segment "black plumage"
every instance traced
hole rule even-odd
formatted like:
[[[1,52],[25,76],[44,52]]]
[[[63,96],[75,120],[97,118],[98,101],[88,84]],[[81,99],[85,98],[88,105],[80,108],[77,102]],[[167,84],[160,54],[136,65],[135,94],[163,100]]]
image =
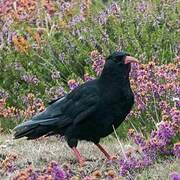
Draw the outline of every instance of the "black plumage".
[[[131,62],[136,62],[136,59],[123,52],[115,52],[107,58],[103,71],[99,78],[90,81],[85,83],[72,91],[68,94],[63,97],[56,100],[50,103],[48,107],[42,112],[34,116],[32,119],[21,124],[14,129],[15,132],[14,137],[17,138],[26,137],[29,139],[34,139],[44,135],[60,134],[66,137],[68,145],[72,148],[75,148],[77,146],[78,140],[85,140],[95,142],[93,143],[98,144],[101,138],[106,136],[113,132],[113,124],[116,129],[122,122],[130,111],[134,103],[134,96],[130,86],[129,75],[131,67]],[[78,159],[79,158],[75,151],[75,153]]]

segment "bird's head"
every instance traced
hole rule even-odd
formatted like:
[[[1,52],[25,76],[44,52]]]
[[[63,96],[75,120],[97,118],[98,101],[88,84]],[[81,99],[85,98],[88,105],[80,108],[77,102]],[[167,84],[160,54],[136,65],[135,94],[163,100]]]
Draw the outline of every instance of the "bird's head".
[[[120,79],[125,79],[129,77],[129,73],[131,69],[131,63],[139,63],[139,61],[135,58],[129,55],[128,53],[124,52],[117,52],[119,51],[112,53],[107,59],[104,69],[102,73],[103,76],[108,75],[105,77],[110,76],[115,76]]]
[[[135,58],[131,56],[129,56],[131,55],[125,52],[118,52],[118,51],[113,53],[106,59],[109,61],[115,62],[113,63],[120,68],[125,71],[128,71],[129,72],[131,67],[131,63],[139,63],[139,61]]]

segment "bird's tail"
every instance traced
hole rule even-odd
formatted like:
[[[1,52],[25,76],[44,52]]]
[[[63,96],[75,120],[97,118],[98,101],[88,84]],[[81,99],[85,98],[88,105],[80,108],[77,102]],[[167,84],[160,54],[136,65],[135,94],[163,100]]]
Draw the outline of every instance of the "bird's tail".
[[[27,137],[27,139],[35,139],[47,134],[51,132],[55,129],[57,122],[60,119],[56,118],[51,119],[35,120],[30,120],[23,123],[15,127],[13,131],[15,132],[14,134],[14,138],[16,139],[24,137]]]

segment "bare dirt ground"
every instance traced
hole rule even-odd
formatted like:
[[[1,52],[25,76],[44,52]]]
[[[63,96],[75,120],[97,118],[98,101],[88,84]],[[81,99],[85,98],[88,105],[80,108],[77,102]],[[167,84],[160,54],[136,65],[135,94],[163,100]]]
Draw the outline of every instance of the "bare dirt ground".
[[[63,139],[53,137],[46,139],[39,140],[33,141],[28,141],[24,139],[17,140],[13,140],[11,136],[0,136],[0,164],[5,156],[12,153],[18,154],[15,163],[18,169],[25,169],[30,162],[35,169],[42,169],[47,167],[48,162],[52,161],[56,161],[60,165],[66,165],[70,166],[74,173],[78,175],[80,173],[80,169],[76,160],[71,150]],[[83,167],[83,171],[88,175],[97,169],[101,171],[102,173],[107,172],[108,169],[112,169],[118,173],[119,167],[118,160],[111,163],[107,163],[107,161],[102,154],[93,143],[83,142],[78,143],[78,148],[87,161],[86,165]],[[169,174],[173,171],[180,172],[180,161],[176,159],[169,159],[162,162],[161,161],[149,167],[134,174],[134,179],[141,180],[147,179],[147,180],[151,179],[156,180],[164,180],[169,179]],[[115,139],[113,140],[106,139],[101,143],[108,151],[110,153],[119,157],[122,155],[121,149],[119,143]],[[12,179],[13,174],[8,177],[0,173],[1,177],[0,179],[4,180],[8,179]],[[131,145],[127,142],[122,144],[125,150]],[[105,179],[104,177],[100,179]]]

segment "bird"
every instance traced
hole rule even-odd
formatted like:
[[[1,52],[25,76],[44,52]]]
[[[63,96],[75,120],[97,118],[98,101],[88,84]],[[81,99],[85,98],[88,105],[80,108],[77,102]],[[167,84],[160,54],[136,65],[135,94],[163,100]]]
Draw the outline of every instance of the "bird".
[[[26,140],[35,139],[44,136],[59,135],[64,136],[69,146],[73,151],[81,167],[85,164],[85,159],[81,155],[79,150],[77,149],[78,141],[83,140],[89,141],[95,144],[109,160],[113,158],[100,144],[100,139],[109,135],[122,123],[130,112],[134,104],[134,94],[131,88],[129,77],[132,63],[139,63],[139,61],[125,52],[119,51],[115,51],[106,58],[105,64],[100,76],[95,79],[86,82],[62,97],[56,99],[49,103],[45,110],[35,115],[29,120],[22,123],[14,128],[14,139],[25,137],[28,139]]]

